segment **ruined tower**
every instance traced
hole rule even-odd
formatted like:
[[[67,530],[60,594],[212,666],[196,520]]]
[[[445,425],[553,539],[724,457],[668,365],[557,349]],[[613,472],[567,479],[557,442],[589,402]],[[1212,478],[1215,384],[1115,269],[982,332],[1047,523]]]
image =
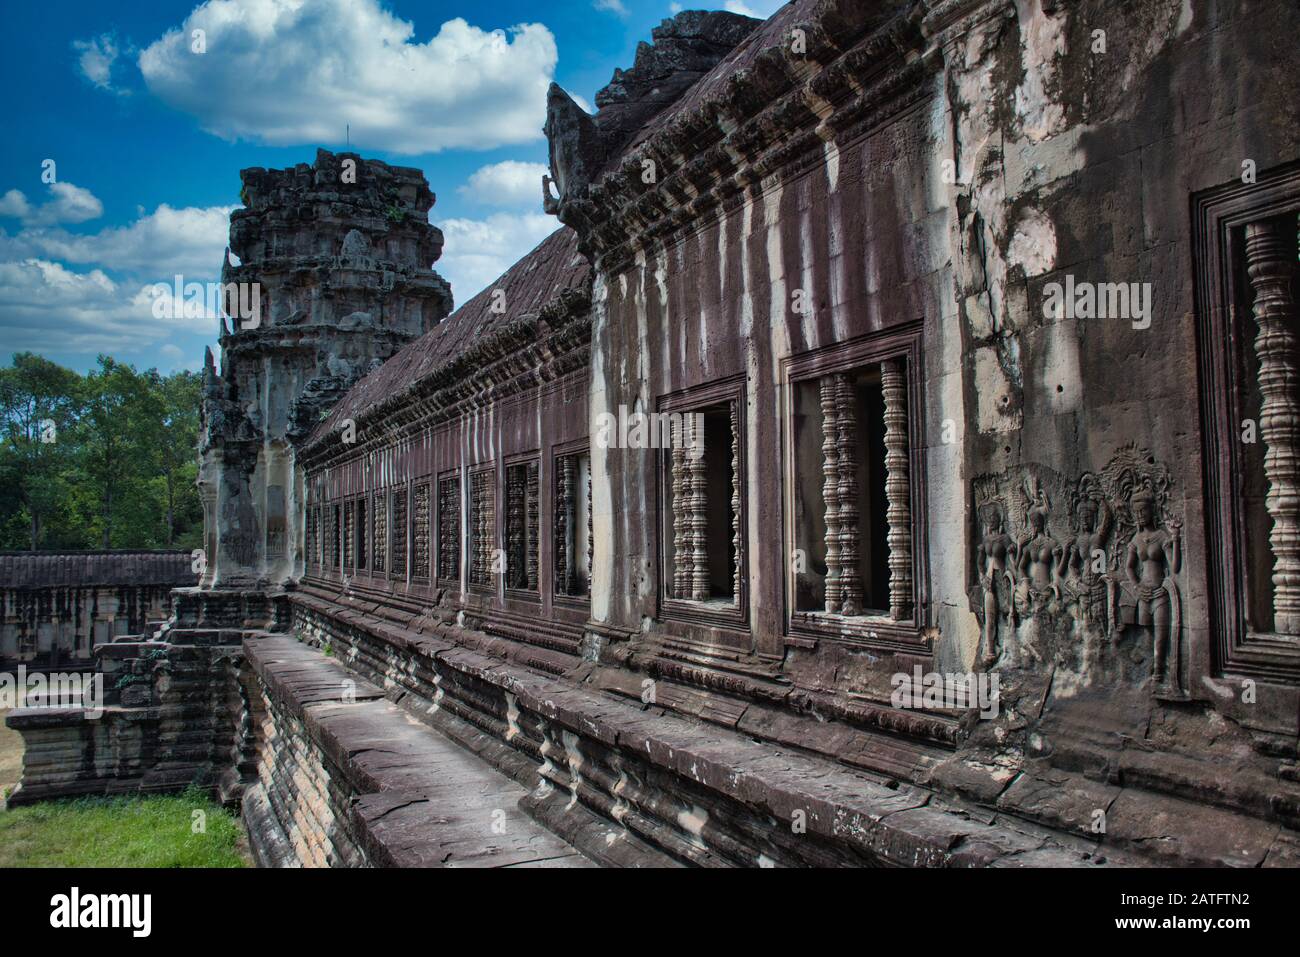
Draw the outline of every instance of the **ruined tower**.
[[[450,285],[430,267],[441,254],[442,234],[427,219],[435,200],[421,171],[319,149],[315,162],[281,170],[249,169],[241,171],[243,207],[231,214],[230,249],[240,264],[223,263],[225,313],[220,332],[220,373],[209,350],[205,359],[199,487],[205,513],[205,587],[239,587],[282,584],[300,572],[302,560],[302,482],[295,466],[295,445],[355,381],[442,320],[452,308]]]

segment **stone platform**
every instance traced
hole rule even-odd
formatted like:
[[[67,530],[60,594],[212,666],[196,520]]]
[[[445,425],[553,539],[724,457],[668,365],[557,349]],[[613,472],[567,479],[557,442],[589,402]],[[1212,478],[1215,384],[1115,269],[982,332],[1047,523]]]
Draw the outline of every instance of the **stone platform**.
[[[259,779],[244,795],[244,814],[258,863],[274,866],[367,865],[417,867],[593,867],[577,850],[532,820],[518,805],[527,789],[385,699],[381,690],[317,650],[285,636],[251,638],[245,646],[248,667],[263,695],[258,717]]]

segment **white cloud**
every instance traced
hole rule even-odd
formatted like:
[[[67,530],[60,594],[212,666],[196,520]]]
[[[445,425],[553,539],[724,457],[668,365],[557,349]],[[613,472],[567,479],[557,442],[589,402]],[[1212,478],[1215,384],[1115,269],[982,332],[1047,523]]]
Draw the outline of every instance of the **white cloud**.
[[[493,214],[482,220],[452,219],[439,223],[445,237],[444,255],[435,265],[435,269],[450,281],[456,305],[462,305],[487,286],[560,226],[554,217],[541,213],[513,214],[502,212]]]
[[[458,192],[476,202],[488,205],[507,207],[531,206],[539,209],[542,202],[542,177],[550,171],[545,164],[508,160],[480,168],[471,175],[467,183],[459,188]]]
[[[721,5],[707,1],[702,3],[692,4],[692,8],[699,9],[715,9],[720,8],[726,11],[759,19],[766,19],[791,0],[726,0]],[[682,7],[673,4],[679,11]]]
[[[361,149],[383,149],[410,154],[456,148],[485,149],[539,140],[544,119],[546,93],[558,58],[554,37],[542,23],[522,24],[505,31],[485,31],[459,18],[449,20],[425,43],[414,42],[414,26],[381,8],[377,0],[209,0],[192,11],[179,29],[172,29],[141,52],[138,62],[149,90],[173,107],[196,116],[205,130],[230,140],[245,138],[273,144],[338,143],[350,123],[352,143]],[[191,52],[193,30],[204,30],[204,53]]]
[[[597,10],[612,12],[621,17],[627,17],[628,11],[622,0],[594,0],[593,5]]]
[[[178,209],[163,204],[126,226],[106,228],[93,234],[76,234],[63,229],[24,229],[11,238],[0,235],[0,255],[13,259],[34,256],[84,264],[92,263],[102,268],[139,273],[145,276],[170,279],[177,273],[196,279],[219,275],[228,234],[229,216],[235,206]]]
[[[73,41],[72,47],[79,52],[78,64],[81,74],[95,86],[100,89],[121,95],[127,92],[116,88],[112,82],[112,73],[113,67],[121,52],[113,35],[106,33],[86,41]]]
[[[116,283],[99,268],[79,274],[58,263],[31,258],[21,261],[0,262],[0,337],[8,351],[31,350],[45,352],[52,349],[90,354],[135,351],[166,339],[175,332],[215,333],[215,319],[197,316],[160,319],[153,316],[154,290],[151,284],[132,286]]]
[[[22,191],[15,189],[8,190],[0,199],[0,217],[20,218],[24,224],[37,226],[58,223],[79,223],[100,217],[104,211],[101,201],[89,190],[67,182],[54,182],[48,188],[50,198],[42,204],[32,205]]]

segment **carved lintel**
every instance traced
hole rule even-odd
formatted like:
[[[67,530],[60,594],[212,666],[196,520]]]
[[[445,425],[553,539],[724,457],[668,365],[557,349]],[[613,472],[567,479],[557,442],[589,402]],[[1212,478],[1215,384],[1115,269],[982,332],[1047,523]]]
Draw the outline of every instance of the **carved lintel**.
[[[1300,634],[1300,403],[1300,369],[1297,362],[1297,307],[1293,291],[1297,271],[1296,220],[1291,217],[1248,224],[1246,228],[1246,267],[1254,291],[1253,312],[1257,325],[1254,346],[1259,365],[1258,382],[1262,398],[1259,432],[1266,446],[1264,469],[1268,485],[1265,505],[1272,522],[1271,534],[1274,631],[1285,634]]]
[[[897,621],[908,617],[913,603],[912,576],[912,545],[906,392],[906,379],[902,359],[890,359],[881,363],[882,388],[884,403],[886,489],[890,616]]]

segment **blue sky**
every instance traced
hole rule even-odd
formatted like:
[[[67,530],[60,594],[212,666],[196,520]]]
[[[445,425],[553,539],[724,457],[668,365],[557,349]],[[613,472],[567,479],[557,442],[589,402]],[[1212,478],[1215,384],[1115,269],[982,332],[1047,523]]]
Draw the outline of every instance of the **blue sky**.
[[[144,0],[121,3],[47,1],[7,6],[0,71],[11,120],[0,164],[0,362],[16,351],[31,350],[78,370],[89,369],[99,352],[165,372],[199,366],[204,344],[215,343],[216,321],[210,317],[154,318],[152,284],[180,274],[187,281],[209,282],[218,276],[230,209],[238,205],[239,169],[250,166],[281,167],[312,160],[317,146],[341,149],[350,123],[352,147],[364,155],[423,169],[438,199],[430,218],[445,231],[447,244],[436,268],[451,281],[457,303],[464,302],[559,224],[540,212],[540,164],[545,164],[544,93],[552,79],[589,105],[617,66],[627,67],[654,25],[683,6],[670,0],[560,0],[547,4],[517,0],[214,0],[201,4]],[[783,0],[696,0],[684,6],[769,16]]]

